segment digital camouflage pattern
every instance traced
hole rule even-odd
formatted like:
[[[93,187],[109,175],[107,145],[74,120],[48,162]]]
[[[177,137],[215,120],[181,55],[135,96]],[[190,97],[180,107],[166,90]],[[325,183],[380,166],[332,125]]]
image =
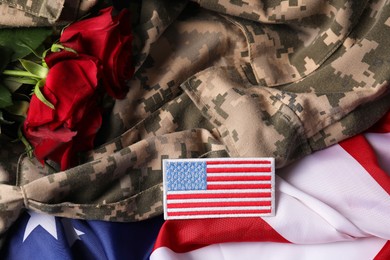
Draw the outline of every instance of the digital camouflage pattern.
[[[54,24],[64,24],[74,20],[83,15],[92,7],[96,4],[97,0],[23,0],[0,0],[0,27],[21,27],[42,26],[46,26]]]
[[[145,0],[134,6],[138,19],[134,26],[134,46],[136,73],[129,83],[130,89],[125,99],[116,101],[100,132],[98,148],[81,157],[79,166],[62,172],[50,161],[44,167],[35,160],[1,148],[0,171],[2,176],[0,187],[0,232],[3,236],[22,211],[27,209],[64,217],[113,221],[138,221],[162,214],[162,181],[161,160],[165,158],[231,157],[276,157],[276,168],[281,168],[293,161],[359,133],[373,125],[390,107],[389,83],[390,75],[390,2],[382,0],[340,0],[336,1],[302,0],[266,0],[262,1],[220,0],[191,1]]]

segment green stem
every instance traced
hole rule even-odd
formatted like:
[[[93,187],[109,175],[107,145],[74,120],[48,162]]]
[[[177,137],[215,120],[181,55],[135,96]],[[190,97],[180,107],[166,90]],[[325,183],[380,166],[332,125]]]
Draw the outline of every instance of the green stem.
[[[5,70],[1,73],[4,75],[12,76],[27,77],[39,78],[39,77],[27,71],[17,70]]]
[[[26,152],[29,158],[30,156],[30,159],[33,155],[33,150],[34,150],[30,143],[28,141],[25,137],[22,132],[21,127],[19,127],[18,132],[18,136],[19,138],[25,146]]]
[[[52,43],[51,50],[53,52],[60,52],[58,51],[63,50],[68,51],[73,53],[78,54],[77,51],[74,50],[74,49],[67,47],[64,46],[60,44],[54,43],[53,45]]]
[[[53,104],[48,101],[42,93],[40,89],[40,87],[44,86],[45,82],[46,81],[42,80],[38,82],[37,83],[34,89],[34,93],[41,102],[42,102],[50,108],[54,110],[55,108]]]

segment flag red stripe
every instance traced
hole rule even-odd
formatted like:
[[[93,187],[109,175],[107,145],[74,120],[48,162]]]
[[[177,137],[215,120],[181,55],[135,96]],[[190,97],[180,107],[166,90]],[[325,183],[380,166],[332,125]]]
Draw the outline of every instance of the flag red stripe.
[[[374,260],[379,260],[390,259],[390,240],[388,241],[387,241],[385,245],[383,247],[374,258]]]
[[[216,185],[212,185],[208,184],[207,187],[208,190],[219,190],[224,189],[222,190],[229,189],[269,189],[273,186],[270,184],[232,184]]]
[[[234,161],[236,160],[230,161],[230,160],[225,161],[221,160],[223,161],[207,161],[206,163],[210,165],[228,164],[271,164],[271,162],[270,161],[262,160],[261,161],[257,160],[241,160],[243,161],[238,160]]]
[[[167,200],[180,199],[197,199],[216,198],[243,198],[241,197],[250,198],[258,198],[271,197],[271,193],[269,192],[265,192],[263,193],[260,192],[256,193],[223,193],[213,194],[209,193],[191,194],[168,194],[167,196]]]
[[[175,220],[174,221],[168,220],[163,224],[155,243],[154,249],[165,246],[176,252],[181,253],[190,251],[209,245],[219,243],[243,241],[252,242],[262,242],[260,241],[270,242],[289,243],[289,241],[278,233],[277,231],[260,217],[251,217],[249,218],[219,218],[211,219]],[[209,234],[206,236],[203,234]]]
[[[232,206],[238,206],[236,207],[245,206],[271,206],[271,201],[244,201],[242,202],[203,202],[189,203],[191,202],[183,203],[168,203],[167,206],[169,208],[189,208],[208,207],[222,207],[227,206],[225,207]]]
[[[256,168],[250,167],[239,167],[235,168],[208,168],[206,169],[207,173],[224,173],[241,172],[271,172],[271,168],[269,167],[260,167]]]
[[[209,182],[210,181],[269,181],[271,180],[271,176],[214,176],[210,177],[207,177],[207,181]]]
[[[224,210],[208,211],[201,211],[181,212],[167,212],[168,216],[180,216],[199,215],[211,215],[230,214],[263,214],[270,213],[271,211],[271,209],[267,209],[269,210],[230,210],[222,211]]]

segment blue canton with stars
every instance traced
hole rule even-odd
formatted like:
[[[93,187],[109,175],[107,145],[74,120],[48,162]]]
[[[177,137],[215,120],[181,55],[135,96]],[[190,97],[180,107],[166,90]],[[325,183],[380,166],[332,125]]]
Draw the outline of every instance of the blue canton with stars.
[[[167,189],[170,191],[197,190],[206,190],[207,186],[206,161],[190,162],[167,162],[166,167],[166,175]]]

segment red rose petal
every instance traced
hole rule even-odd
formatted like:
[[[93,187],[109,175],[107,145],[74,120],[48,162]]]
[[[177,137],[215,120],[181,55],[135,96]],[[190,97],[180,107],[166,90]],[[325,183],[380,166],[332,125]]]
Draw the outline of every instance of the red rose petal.
[[[124,98],[127,91],[126,81],[132,76],[134,70],[131,65],[132,49],[131,21],[128,10],[123,10],[117,15],[112,16],[113,7],[109,7],[100,11],[98,16],[73,23],[65,29],[60,38],[60,43],[77,51],[77,54],[69,51],[63,51],[48,54],[45,60],[49,68],[49,72],[42,92],[47,99],[56,106],[53,111],[35,97],[33,97],[24,126],[24,134],[35,148],[34,152],[39,160],[50,159],[60,164],[62,171],[77,164],[77,153],[92,149],[95,137],[102,124],[102,118],[96,100],[98,93],[97,89],[98,83],[101,78],[108,94],[116,98]]]
[[[69,46],[78,50],[82,50],[87,54],[98,58],[103,63],[103,80],[107,93],[115,98],[124,98],[127,91],[126,81],[130,79],[133,73],[131,62],[132,48],[131,23],[130,14],[127,9],[123,9],[118,15],[112,16],[113,7],[101,10],[100,15],[95,17],[77,22],[71,25],[65,29],[60,38],[60,42],[66,46]]]
[[[52,121],[54,118],[55,114],[54,110],[50,108],[41,101],[34,95],[33,95],[31,99],[30,104],[28,110],[28,115],[35,115],[33,116],[27,116],[26,121],[25,119],[25,124],[32,127],[42,125]],[[43,89],[41,90],[46,99],[50,102],[55,106],[56,106],[57,102],[57,98],[49,91],[44,91]]]
[[[56,109],[56,121],[63,122],[71,119],[69,128],[72,128],[75,123],[81,119],[79,117],[75,118],[73,114],[75,110],[83,109],[83,102],[91,98],[97,86],[97,79],[98,69],[96,63],[91,60],[85,60],[81,59],[79,60],[67,60],[57,63],[50,69],[46,81],[45,87],[53,93],[57,97],[58,101],[55,107]]]

